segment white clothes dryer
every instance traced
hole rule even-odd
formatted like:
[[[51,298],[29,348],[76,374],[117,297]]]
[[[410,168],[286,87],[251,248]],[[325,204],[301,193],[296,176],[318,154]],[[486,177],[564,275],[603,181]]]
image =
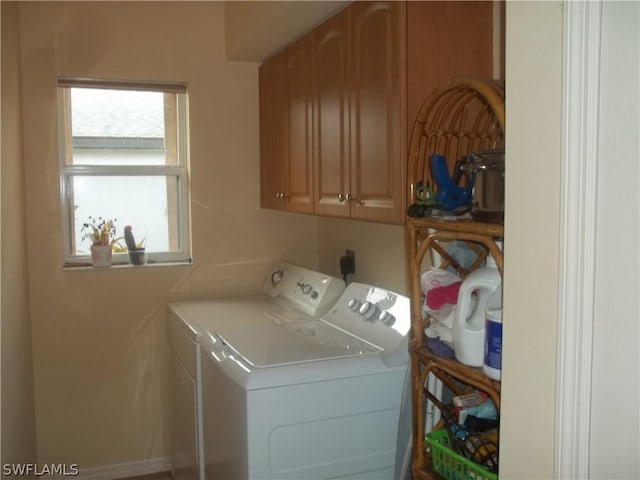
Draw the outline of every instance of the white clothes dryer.
[[[304,322],[266,323],[212,329],[202,340],[202,358],[205,479],[210,480],[320,479],[339,478],[393,479],[398,424],[403,384],[408,361],[407,335],[410,328],[409,299],[393,292],[363,284],[353,283],[348,286],[338,302],[322,319]]]
[[[202,385],[200,344],[202,336],[207,330],[251,324],[272,324],[282,322],[309,321],[328,311],[344,290],[343,280],[282,261],[269,272],[262,295],[169,303],[168,312],[169,371],[171,457],[173,474],[176,479],[192,480],[204,478],[202,407]]]

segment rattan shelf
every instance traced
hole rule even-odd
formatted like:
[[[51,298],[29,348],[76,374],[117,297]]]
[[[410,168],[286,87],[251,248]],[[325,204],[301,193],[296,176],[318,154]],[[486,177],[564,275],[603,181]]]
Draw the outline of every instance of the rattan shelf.
[[[482,265],[490,253],[493,257],[501,274],[503,270],[503,258],[502,253],[495,240],[502,240],[504,229],[502,224],[479,223],[468,220],[448,220],[426,218],[419,219],[409,218],[407,222],[407,233],[412,309],[412,346],[421,346],[425,343],[423,331],[427,326],[427,320],[422,318],[421,292],[420,277],[425,264],[425,258],[431,259],[431,266],[435,266],[434,256],[440,257],[439,267],[444,269],[453,268],[463,278],[471,272]],[[453,241],[463,241],[476,253],[476,261],[471,266],[463,266],[447,250],[446,245]]]
[[[442,478],[432,469],[429,446],[425,439],[425,407],[425,400],[430,400],[434,406],[442,411],[444,407],[443,403],[426,387],[428,375],[432,374],[457,396],[476,390],[484,391],[493,401],[498,409],[500,405],[500,383],[489,379],[480,369],[468,367],[454,360],[438,357],[425,347],[421,347],[412,351],[412,367],[417,373],[414,378],[414,399],[417,403],[414,407],[413,426],[415,434],[414,441],[412,471],[415,479],[437,479]],[[436,430],[443,427],[442,419],[433,429]]]
[[[407,222],[409,227],[418,231],[431,229],[467,233],[474,233],[496,237],[502,237],[504,230],[503,224],[493,223],[484,223],[475,221],[470,218],[464,217],[460,219],[456,219],[435,217],[424,217],[420,218],[408,217]]]
[[[480,266],[489,253],[493,256],[501,272],[503,263],[502,253],[495,241],[502,238],[503,226],[498,224],[482,224],[462,220],[448,221],[421,218],[408,221],[411,282],[412,289],[411,300],[412,334],[410,345],[413,393],[413,423],[414,441],[412,470],[415,479],[437,479],[441,477],[432,470],[429,448],[425,438],[425,405],[428,400],[437,408],[443,410],[442,402],[427,387],[427,377],[432,374],[457,396],[475,390],[481,390],[490,396],[499,410],[500,404],[500,383],[492,380],[483,373],[482,369],[467,366],[455,360],[437,356],[426,346],[424,330],[428,325],[429,318],[423,318],[420,277],[425,258],[435,253],[442,259],[441,268],[453,267],[463,277]],[[444,245],[454,240],[465,242],[472,247],[477,254],[477,260],[469,267],[463,267],[447,251]],[[434,429],[442,428],[442,424],[435,424]]]
[[[503,253],[496,242],[503,239],[504,229],[502,224],[476,222],[469,218],[408,217],[406,222],[408,259],[411,291],[411,330],[410,351],[411,355],[414,446],[412,468],[413,478],[422,480],[443,478],[433,470],[430,449],[425,439],[425,406],[428,401],[441,411],[444,405],[428,387],[427,377],[432,374],[456,395],[479,389],[490,396],[499,410],[500,403],[500,383],[490,379],[478,368],[472,368],[453,360],[436,356],[426,345],[424,330],[428,326],[429,318],[423,318],[421,276],[425,268],[436,266],[453,269],[463,278],[483,264],[488,255],[493,256],[501,275],[503,271]],[[435,186],[430,168],[430,156],[435,153],[446,156],[450,169],[458,159],[475,151],[504,147],[505,126],[504,83],[474,79],[453,79],[441,86],[423,103],[413,128],[408,158],[408,206],[417,200],[416,192],[419,185]],[[464,265],[447,249],[454,241],[463,242],[474,252],[475,258],[471,265]],[[441,423],[435,425],[434,429],[442,427]]]

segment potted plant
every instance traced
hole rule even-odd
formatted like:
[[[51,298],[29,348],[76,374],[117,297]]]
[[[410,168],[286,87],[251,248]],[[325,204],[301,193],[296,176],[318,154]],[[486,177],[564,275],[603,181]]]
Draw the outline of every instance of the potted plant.
[[[105,267],[111,265],[112,253],[113,244],[115,240],[116,229],[115,224],[116,219],[103,219],[102,217],[94,218],[90,216],[88,222],[83,223],[81,230],[82,234],[82,241],[87,240],[91,241],[91,254],[93,265],[97,267]]]
[[[144,243],[145,243],[145,237],[137,243],[134,237],[132,225],[129,224],[124,227],[124,238],[127,248],[130,263],[133,265],[145,265],[147,257],[146,255]]]

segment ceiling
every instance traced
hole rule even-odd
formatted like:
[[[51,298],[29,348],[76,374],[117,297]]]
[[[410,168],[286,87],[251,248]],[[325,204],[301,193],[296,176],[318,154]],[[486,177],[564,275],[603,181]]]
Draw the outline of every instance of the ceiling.
[[[351,2],[344,1],[243,1],[230,0],[225,2],[226,50],[227,60],[261,62],[277,51],[312,29]]]

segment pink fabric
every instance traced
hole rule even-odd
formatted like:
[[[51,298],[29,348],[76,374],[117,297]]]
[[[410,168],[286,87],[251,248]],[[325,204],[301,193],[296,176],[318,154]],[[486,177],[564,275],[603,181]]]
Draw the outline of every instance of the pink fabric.
[[[458,281],[447,286],[437,287],[427,291],[426,300],[427,306],[433,310],[437,310],[446,304],[456,304],[459,291],[462,281]]]

